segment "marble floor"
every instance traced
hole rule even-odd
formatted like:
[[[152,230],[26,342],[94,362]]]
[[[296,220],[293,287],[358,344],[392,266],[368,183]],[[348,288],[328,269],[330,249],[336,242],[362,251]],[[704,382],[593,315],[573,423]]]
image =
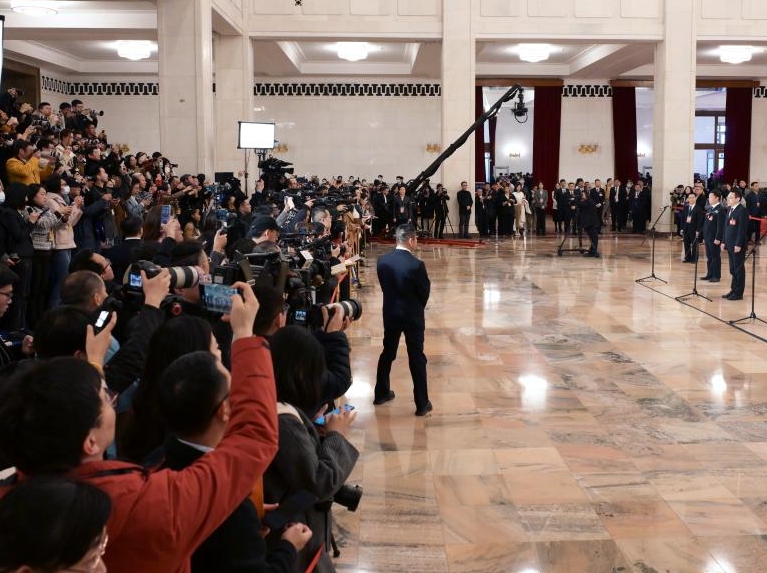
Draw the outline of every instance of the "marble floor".
[[[493,241],[476,249],[423,246],[418,250],[430,273],[433,289],[426,314],[426,349],[433,416],[415,418],[404,340],[391,376],[396,400],[373,408],[372,388],[382,341],[381,296],[375,276],[375,258],[392,246],[370,247],[363,287],[355,294],[364,303],[364,317],[350,329],[354,383],[347,396],[360,413],[351,438],[362,454],[350,481],[365,487],[358,512],[334,509],[341,555],[336,561],[338,571],[352,573],[565,573],[743,573],[767,571],[767,364],[765,343],[747,332],[767,338],[767,325],[745,324],[741,332],[726,322],[749,315],[751,302],[721,300],[729,284],[726,259],[721,284],[698,283],[698,291],[713,301],[695,298],[684,305],[673,298],[692,291],[693,265],[682,264],[680,240],[658,239],[655,274],[669,282],[640,285],[634,280],[650,273],[650,247],[639,236],[605,234],[600,241],[601,259],[585,258],[575,251],[556,257],[556,237]],[[757,288],[765,293],[767,264],[758,260]],[[767,293],[756,297],[756,314],[767,318]]]

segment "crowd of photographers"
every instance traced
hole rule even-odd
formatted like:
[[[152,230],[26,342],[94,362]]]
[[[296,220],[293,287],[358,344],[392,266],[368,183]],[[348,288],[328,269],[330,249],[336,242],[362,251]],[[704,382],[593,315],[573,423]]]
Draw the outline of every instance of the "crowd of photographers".
[[[303,182],[267,169],[248,198],[235,178],[212,184],[205,175],[175,175],[175,166],[159,153],[125,155],[119,146],[108,146],[104,132],[91,141],[96,117],[73,101],[67,113],[52,114],[46,104],[34,113],[17,103],[20,93],[11,89],[0,101],[16,121],[5,120],[6,145],[0,211],[0,468],[16,468],[0,489],[0,572],[28,570],[135,571],[305,571],[332,572],[332,504],[356,510],[363,490],[346,482],[359,454],[347,437],[356,414],[350,406],[335,408],[352,383],[346,328],[362,315],[361,305],[349,296],[358,278],[370,218],[367,190],[351,181]]]

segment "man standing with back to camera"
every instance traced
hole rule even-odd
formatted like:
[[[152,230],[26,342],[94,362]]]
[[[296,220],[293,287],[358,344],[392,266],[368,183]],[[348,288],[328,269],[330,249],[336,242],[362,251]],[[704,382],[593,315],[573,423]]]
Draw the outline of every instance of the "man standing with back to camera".
[[[397,248],[378,259],[377,272],[383,295],[383,313],[384,331],[383,350],[379,358],[374,395],[374,405],[381,405],[394,399],[395,395],[390,388],[391,365],[396,358],[401,333],[405,334],[410,370],[414,387],[413,393],[416,406],[415,416],[426,416],[433,408],[428,396],[426,365],[427,361],[423,351],[425,325],[424,310],[430,294],[430,282],[424,263],[412,254],[417,244],[417,236],[413,225],[407,224],[398,227],[396,231]]]

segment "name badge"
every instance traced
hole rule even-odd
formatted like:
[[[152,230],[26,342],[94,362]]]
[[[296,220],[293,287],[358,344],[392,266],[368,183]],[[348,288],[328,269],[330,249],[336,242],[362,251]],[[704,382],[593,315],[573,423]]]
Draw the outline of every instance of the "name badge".
[[[687,216],[686,221],[687,223],[691,223],[691,218],[692,220],[691,216]]]
[[[710,221],[713,221],[713,215],[710,215],[706,218]]]
[[[732,226],[736,226],[737,224],[737,223],[736,219],[732,218],[729,219],[729,224]]]

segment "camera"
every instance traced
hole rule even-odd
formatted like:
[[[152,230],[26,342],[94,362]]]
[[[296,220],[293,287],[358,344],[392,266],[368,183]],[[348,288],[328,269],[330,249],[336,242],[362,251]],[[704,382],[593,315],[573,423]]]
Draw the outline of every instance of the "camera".
[[[353,512],[358,508],[363,492],[362,486],[357,485],[352,487],[352,486],[345,484],[333,495],[333,501],[346,508],[348,511]]]
[[[141,273],[142,269],[146,274],[147,278],[152,279],[162,271],[162,267],[144,259],[132,264],[129,270],[128,279],[126,286],[129,292],[139,293],[143,294],[143,289]],[[166,267],[170,274],[170,288],[173,289],[177,288],[181,289],[194,287],[199,283],[200,277],[198,267],[184,266],[182,267]]]

